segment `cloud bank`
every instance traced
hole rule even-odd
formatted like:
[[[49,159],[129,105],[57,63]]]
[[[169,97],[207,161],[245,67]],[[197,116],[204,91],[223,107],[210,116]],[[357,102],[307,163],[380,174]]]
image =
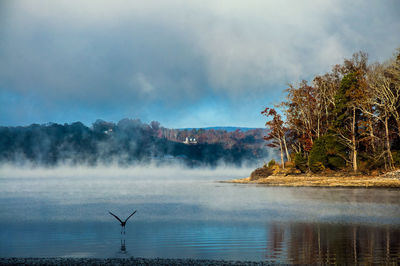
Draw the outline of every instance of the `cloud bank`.
[[[265,105],[279,101],[287,83],[310,78],[315,75],[327,71],[335,64],[359,50],[366,50],[373,61],[387,59],[399,44],[398,37],[400,30],[400,4],[396,1],[325,1],[321,2],[309,1],[182,1],[175,0],[162,1],[28,1],[1,1],[0,36],[0,110],[3,115],[0,119],[0,124],[11,125],[52,121],[58,122],[82,120],[86,122],[99,118],[118,120],[123,117],[136,117],[159,120],[169,127],[200,126],[216,124],[233,124],[245,126],[262,126],[262,117],[258,115]]]

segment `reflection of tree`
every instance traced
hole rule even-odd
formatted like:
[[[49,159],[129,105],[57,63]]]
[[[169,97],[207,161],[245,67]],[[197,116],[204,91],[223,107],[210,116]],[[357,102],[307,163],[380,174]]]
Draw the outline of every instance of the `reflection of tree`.
[[[349,225],[323,224],[274,224],[269,227],[269,239],[267,240],[266,257],[267,261],[277,261],[298,264],[329,264],[327,263],[342,264],[360,265],[369,264],[397,264],[400,260],[400,230],[396,228],[371,226]]]
[[[266,259],[267,257],[268,261],[275,262],[279,262],[280,257],[282,257],[282,254],[284,242],[284,232],[285,234],[284,228],[280,227],[279,226],[274,224],[269,227],[269,235],[270,233],[272,239],[269,239],[267,248]]]

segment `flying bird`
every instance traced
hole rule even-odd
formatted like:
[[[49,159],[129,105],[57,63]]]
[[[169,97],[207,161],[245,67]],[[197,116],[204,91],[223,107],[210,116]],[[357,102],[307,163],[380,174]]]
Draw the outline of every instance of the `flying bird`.
[[[127,217],[125,221],[123,221],[117,216],[109,211],[109,214],[113,216],[120,222],[121,226],[121,235],[122,233],[122,228],[124,232],[125,235],[125,227],[126,223],[130,217],[134,215],[137,211],[136,209],[132,214],[130,214],[128,218]]]

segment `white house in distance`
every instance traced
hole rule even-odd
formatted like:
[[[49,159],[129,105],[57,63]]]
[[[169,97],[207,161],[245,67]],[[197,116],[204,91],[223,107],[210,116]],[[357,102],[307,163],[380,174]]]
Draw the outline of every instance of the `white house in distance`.
[[[187,137],[186,138],[183,142],[185,144],[197,144],[197,140],[195,138],[189,137],[191,138]]]
[[[103,132],[106,134],[111,134],[113,131],[111,128],[109,129]]]

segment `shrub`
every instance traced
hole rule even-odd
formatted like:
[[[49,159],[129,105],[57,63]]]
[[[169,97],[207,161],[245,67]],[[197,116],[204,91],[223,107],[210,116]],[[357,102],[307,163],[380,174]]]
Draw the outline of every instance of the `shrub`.
[[[362,173],[363,174],[368,174],[370,172],[371,168],[371,162],[369,161],[358,161],[358,171]]]
[[[357,159],[358,166],[358,170],[362,173],[368,173],[375,169],[384,168],[385,162],[380,156],[372,156],[375,155],[370,152],[367,152],[363,151],[358,154],[358,161]]]
[[[322,162],[317,161],[310,165],[310,170],[314,173],[320,172],[326,169],[325,168],[325,167]]]
[[[394,163],[394,164],[396,167],[400,167],[400,151],[394,151],[393,150],[392,155]]]
[[[324,167],[324,169],[327,168],[335,170],[343,168],[346,166],[346,161],[342,158],[346,156],[346,147],[340,143],[335,135],[331,134],[326,135],[322,136],[314,142],[313,146],[310,152],[308,163],[312,172],[316,172],[321,171],[320,165],[315,163],[321,163]]]
[[[326,166],[331,169],[335,170],[336,169],[344,168],[346,165],[346,161],[342,158],[338,156],[329,156],[328,159],[328,164]]]
[[[296,155],[294,157],[294,161],[295,167],[301,171],[303,173],[305,173],[306,172],[308,168],[307,163],[307,158],[301,153],[296,153]]]
[[[325,146],[327,153],[327,161],[325,165],[324,163],[324,166],[333,170],[335,170],[340,169],[346,167],[346,161],[342,158],[346,158],[347,156],[346,151],[347,153],[347,148],[342,144],[341,144],[336,136],[332,134],[327,134],[322,137],[325,141]]]
[[[274,159],[271,159],[268,163],[268,167],[271,167],[275,165],[276,163]]]
[[[321,165],[323,166],[328,164],[328,157],[325,142],[325,138],[321,137],[314,142],[309,156],[309,162],[310,170],[315,173],[321,171]]]
[[[261,178],[265,178],[273,174],[273,169],[268,167],[267,168],[263,167],[262,168],[258,168],[252,172],[250,176],[250,180],[256,180]]]
[[[290,161],[286,161],[288,162],[285,162],[284,166],[285,164],[285,168],[294,168],[294,163]]]

